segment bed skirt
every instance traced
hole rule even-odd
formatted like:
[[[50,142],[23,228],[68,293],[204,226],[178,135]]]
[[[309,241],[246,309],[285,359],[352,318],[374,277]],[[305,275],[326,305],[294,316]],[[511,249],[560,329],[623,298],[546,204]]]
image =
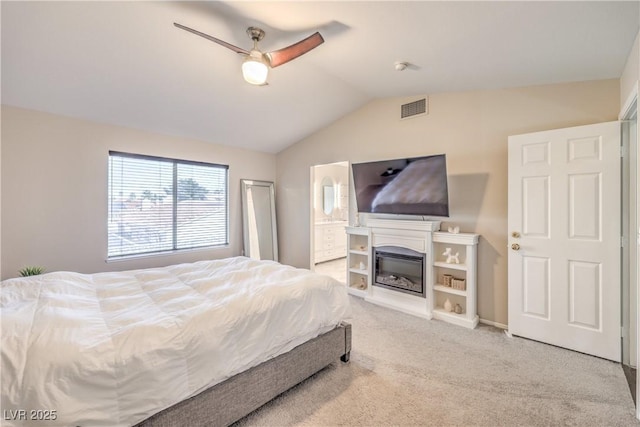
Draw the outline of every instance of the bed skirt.
[[[334,329],[300,345],[288,352],[232,377],[191,398],[170,407],[137,424],[136,427],[220,426],[227,426],[240,419],[325,367],[339,358],[344,362],[348,361],[351,348],[351,324],[343,323]]]

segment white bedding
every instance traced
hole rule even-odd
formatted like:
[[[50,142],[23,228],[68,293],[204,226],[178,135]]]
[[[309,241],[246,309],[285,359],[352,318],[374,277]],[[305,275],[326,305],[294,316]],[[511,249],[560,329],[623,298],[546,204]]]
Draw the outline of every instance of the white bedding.
[[[436,157],[432,157],[412,162],[407,166],[390,182],[381,189],[377,194],[372,203],[372,212],[378,212],[381,205],[407,204],[427,203],[436,204],[447,203],[447,190],[446,176],[441,172],[442,168],[441,158]]]
[[[92,274],[60,272],[31,277],[6,280],[1,283],[1,380],[3,425],[84,425],[99,426],[132,425],[231,376],[287,351],[315,336],[330,330],[351,315],[346,286],[330,278],[270,261],[258,261],[242,257],[150,269]],[[55,420],[39,421],[31,419],[47,415],[39,411],[55,411]]]

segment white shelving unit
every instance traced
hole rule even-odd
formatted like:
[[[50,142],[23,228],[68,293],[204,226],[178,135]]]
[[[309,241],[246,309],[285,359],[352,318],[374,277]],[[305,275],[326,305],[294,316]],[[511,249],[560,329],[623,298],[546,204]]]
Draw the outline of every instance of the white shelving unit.
[[[345,226],[347,238],[347,283],[349,293],[363,298],[367,301],[428,318],[434,318],[471,329],[476,327],[479,322],[477,311],[477,251],[479,238],[478,234],[430,231],[439,228],[439,223],[428,224],[411,221],[379,221],[360,227]],[[427,298],[418,298],[372,286],[372,247],[390,245],[410,248],[427,254],[427,264],[424,269]],[[444,285],[442,278],[445,273],[459,280],[464,280],[464,289],[458,289]],[[448,263],[444,251],[450,247],[453,254],[458,254],[459,263]],[[451,310],[445,309],[445,302],[448,298],[451,304]],[[455,306],[459,305],[460,314],[455,312]],[[426,230],[415,230],[419,225]]]
[[[355,227],[345,226],[347,237],[347,282],[349,294],[364,297],[368,295],[371,287],[371,262],[370,239],[370,230],[366,227]]]
[[[475,328],[479,320],[477,313],[477,247],[479,238],[478,234],[462,233],[434,232],[433,237],[433,304],[432,313],[435,318],[469,328]],[[457,279],[465,279],[465,290],[455,289],[443,284],[443,274],[448,274]],[[450,247],[453,254],[458,254],[459,263],[446,263],[445,249]],[[444,308],[447,298],[454,309],[458,304],[463,312],[458,314],[453,311],[449,311]]]

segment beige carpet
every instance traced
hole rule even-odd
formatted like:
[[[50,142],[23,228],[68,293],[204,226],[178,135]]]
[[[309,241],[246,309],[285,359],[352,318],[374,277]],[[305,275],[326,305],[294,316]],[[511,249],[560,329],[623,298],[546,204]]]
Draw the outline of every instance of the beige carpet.
[[[524,339],[507,337],[500,329],[484,326],[470,330],[434,320],[428,321],[369,304],[352,296],[353,313],[353,350],[349,364],[335,363],[238,422],[236,426],[397,426],[420,425],[447,426],[638,426],[634,413],[634,405],[620,365],[597,358]]]

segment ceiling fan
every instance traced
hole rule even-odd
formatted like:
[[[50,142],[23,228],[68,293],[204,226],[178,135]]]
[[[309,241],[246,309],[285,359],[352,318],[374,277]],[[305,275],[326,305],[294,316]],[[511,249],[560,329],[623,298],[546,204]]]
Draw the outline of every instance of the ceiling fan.
[[[264,38],[265,33],[262,29],[255,27],[249,27],[246,32],[254,43],[253,49],[249,51],[238,47],[217,38],[177,23],[173,23],[176,27],[197,35],[221,45],[237,53],[246,56],[242,66],[243,77],[248,83],[256,85],[262,85],[266,84],[269,68],[273,68],[286,63],[306,53],[325,42],[319,31],[302,40],[287,47],[270,52],[264,53],[258,49],[258,43]]]

